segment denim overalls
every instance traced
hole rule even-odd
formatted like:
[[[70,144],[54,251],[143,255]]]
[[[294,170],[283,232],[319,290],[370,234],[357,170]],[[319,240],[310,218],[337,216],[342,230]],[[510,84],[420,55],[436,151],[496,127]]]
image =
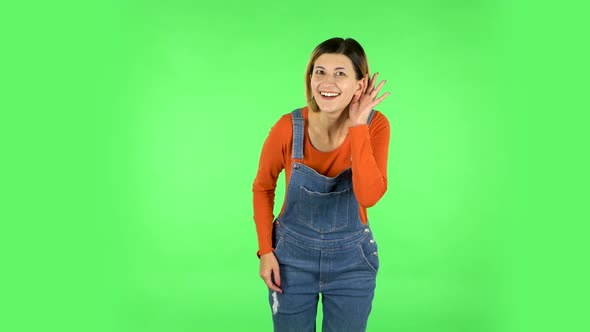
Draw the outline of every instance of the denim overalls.
[[[322,292],[323,318],[323,332],[365,331],[372,303],[378,266],[377,247],[368,224],[364,226],[359,217],[359,208],[352,186],[352,169],[348,168],[335,177],[325,177],[303,163],[304,122],[300,108],[292,112],[293,126],[293,140],[292,169],[286,195],[286,205],[284,211],[275,221],[273,230],[274,252],[280,266],[281,287],[283,294],[270,291],[269,300],[273,316],[274,331],[291,331],[298,332],[315,331],[318,294]],[[370,124],[373,115],[372,111],[367,124]]]

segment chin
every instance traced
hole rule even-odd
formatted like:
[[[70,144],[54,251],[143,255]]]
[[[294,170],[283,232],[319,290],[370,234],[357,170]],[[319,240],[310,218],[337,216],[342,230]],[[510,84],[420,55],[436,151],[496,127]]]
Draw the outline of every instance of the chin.
[[[345,109],[347,105],[319,105],[318,103],[318,107],[321,112],[332,113],[336,113],[341,111]]]
[[[340,113],[344,110],[342,109],[327,109],[325,110],[321,110],[322,112],[329,113]]]
[[[326,103],[325,101],[320,103],[317,102],[317,99],[316,102],[316,103],[320,111],[330,113],[337,112],[345,107],[341,105],[333,103]]]

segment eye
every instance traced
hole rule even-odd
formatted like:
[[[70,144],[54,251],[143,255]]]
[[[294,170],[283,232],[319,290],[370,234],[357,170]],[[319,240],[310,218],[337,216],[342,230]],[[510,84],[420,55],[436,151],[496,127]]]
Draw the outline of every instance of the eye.
[[[322,75],[324,74],[324,70],[320,69],[317,69],[315,72],[316,75]]]
[[[345,76],[347,75],[343,72],[341,71],[337,71],[339,72],[336,72],[336,76]]]

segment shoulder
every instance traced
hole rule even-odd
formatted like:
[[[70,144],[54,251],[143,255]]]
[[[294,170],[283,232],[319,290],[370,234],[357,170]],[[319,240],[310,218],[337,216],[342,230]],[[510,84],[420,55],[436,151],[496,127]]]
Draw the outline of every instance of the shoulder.
[[[292,131],[293,123],[292,116],[292,112],[288,112],[290,113],[283,114],[278,120],[273,127],[273,130],[276,130],[285,133],[291,133]],[[306,107],[301,108],[303,119],[307,121],[308,114],[307,107]]]
[[[282,115],[274,125],[272,130],[277,130],[281,131],[281,132],[290,130],[292,126],[292,120],[291,115],[292,114],[289,113]]]
[[[389,129],[390,126],[388,118],[381,112],[375,109],[374,113],[370,126],[370,131],[376,130]]]
[[[293,124],[291,112],[284,114],[276,121],[276,122],[273,126],[272,130],[286,134],[292,132],[292,124]]]
[[[291,142],[293,134],[293,127],[292,112],[290,112],[282,115],[276,122],[272,127],[269,134],[269,138],[271,141],[285,145],[289,145]],[[306,118],[306,110],[302,108],[304,120]]]

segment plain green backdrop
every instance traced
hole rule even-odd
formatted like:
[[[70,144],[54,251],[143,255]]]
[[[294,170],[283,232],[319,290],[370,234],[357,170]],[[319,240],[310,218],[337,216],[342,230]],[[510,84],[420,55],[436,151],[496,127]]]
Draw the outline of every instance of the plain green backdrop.
[[[587,203],[585,153],[583,121],[568,115],[567,98],[588,93],[583,67],[571,64],[584,59],[582,11],[575,7],[487,1],[299,1],[291,3],[272,1],[239,2],[139,1],[3,5],[2,36],[5,41],[2,120],[3,175],[3,303],[0,331],[99,331],[128,332],[225,331],[271,331],[272,327],[265,285],[258,275],[257,243],[253,219],[251,190],[263,141],[278,117],[305,104],[303,73],[312,49],[322,41],[335,36],[356,38],[366,50],[372,72],[378,71],[392,95],[377,107],[391,120],[389,191],[368,214],[380,247],[381,266],[368,331],[449,332],[528,331],[581,331],[588,308],[587,291],[588,271],[583,216],[566,212]],[[569,68],[578,84],[564,89],[563,68]],[[281,208],[284,186],[280,178],[275,212]],[[551,65],[553,56],[563,56],[559,66]],[[562,55],[573,44],[576,51]],[[575,198],[563,198],[573,190]]]

